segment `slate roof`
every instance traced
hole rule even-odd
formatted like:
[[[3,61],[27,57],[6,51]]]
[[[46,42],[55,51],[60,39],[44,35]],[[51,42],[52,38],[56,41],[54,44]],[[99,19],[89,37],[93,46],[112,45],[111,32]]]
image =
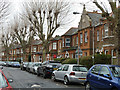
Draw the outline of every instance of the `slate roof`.
[[[92,13],[88,12],[88,16],[89,16],[92,22],[92,26],[95,26],[100,24],[100,19],[102,18],[102,14],[98,13]]]
[[[58,40],[62,39],[61,36],[57,36],[53,38],[52,37],[51,41]]]
[[[42,41],[38,40],[33,40],[32,43],[32,45],[37,45],[42,44]]]
[[[64,35],[61,36],[68,36],[76,34],[78,32],[78,28],[75,28],[74,27],[70,28]]]

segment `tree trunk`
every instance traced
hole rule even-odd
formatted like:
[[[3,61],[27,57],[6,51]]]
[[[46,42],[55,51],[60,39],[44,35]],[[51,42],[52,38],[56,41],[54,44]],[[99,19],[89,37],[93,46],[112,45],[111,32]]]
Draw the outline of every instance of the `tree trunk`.
[[[42,62],[46,61],[46,49],[44,47],[42,57]]]

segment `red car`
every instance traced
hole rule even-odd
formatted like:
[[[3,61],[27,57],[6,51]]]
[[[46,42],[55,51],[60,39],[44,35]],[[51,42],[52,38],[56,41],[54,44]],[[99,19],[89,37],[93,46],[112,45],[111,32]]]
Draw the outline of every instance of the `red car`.
[[[0,70],[0,90],[13,90],[9,83],[10,82],[11,84],[12,80],[11,79],[7,79],[1,69]]]

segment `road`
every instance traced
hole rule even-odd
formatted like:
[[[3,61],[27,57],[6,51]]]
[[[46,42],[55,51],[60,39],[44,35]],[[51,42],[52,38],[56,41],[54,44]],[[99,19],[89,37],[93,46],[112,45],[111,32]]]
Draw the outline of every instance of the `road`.
[[[20,68],[5,67],[4,67],[3,71],[7,78],[9,78],[13,79],[13,83],[10,83],[10,85],[14,88],[24,88],[28,89],[26,88],[31,88],[31,86],[36,85],[40,87],[41,88],[48,89],[52,88],[52,90],[54,89],[54,90],[58,89],[56,90],[60,89],[63,90],[63,89],[67,90],[66,89],[70,90],[70,89],[72,90],[74,87],[74,90],[79,90],[83,89],[84,90],[84,86],[80,84],[73,84],[73,83],[69,85],[64,85],[62,81],[59,81],[55,82],[48,78],[46,79],[42,78],[44,77],[39,77],[36,75],[29,73],[25,71],[20,70]]]

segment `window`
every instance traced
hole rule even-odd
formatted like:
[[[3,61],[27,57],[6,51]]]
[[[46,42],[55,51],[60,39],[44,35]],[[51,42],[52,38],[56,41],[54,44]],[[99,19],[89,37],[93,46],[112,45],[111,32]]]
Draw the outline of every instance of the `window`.
[[[81,32],[80,37],[80,43],[83,43],[83,36]]]
[[[53,50],[56,50],[57,49],[56,44],[56,42],[53,42]]]
[[[14,53],[15,55],[15,51],[14,49]]]
[[[66,47],[70,47],[70,38],[66,38],[65,41],[65,45]]]
[[[19,49],[17,49],[17,54],[19,54]]]
[[[88,71],[86,67],[78,66],[73,66],[73,71],[74,71],[87,72]]]
[[[102,67],[101,72],[100,70],[100,75],[103,76],[107,75],[110,76],[110,75],[109,71],[107,67]]]
[[[7,85],[8,87],[7,82],[5,78],[1,72],[0,74],[0,88],[7,87]]]
[[[97,41],[99,41],[99,30],[97,30]]]
[[[78,46],[78,37],[76,37],[76,43]]]
[[[84,56],[87,56],[87,52],[84,52]]]
[[[64,39],[62,39],[62,47],[64,47]]]
[[[106,28],[105,31],[105,37],[108,36],[108,28]]]
[[[68,71],[69,66],[64,66],[63,71]]]
[[[108,55],[108,50],[105,50],[105,55]]]
[[[85,42],[87,42],[87,32],[85,32]]]
[[[75,54],[75,58],[78,59],[78,54]]]
[[[33,52],[37,52],[35,51],[37,50],[35,46],[33,49]]]
[[[114,76],[115,77],[120,77],[120,67],[114,66],[116,67],[110,67],[110,69],[112,73]]]
[[[91,73],[96,74],[98,75],[100,68],[100,66],[96,66],[92,68]]]
[[[21,53],[23,53],[23,50],[21,48]]]

